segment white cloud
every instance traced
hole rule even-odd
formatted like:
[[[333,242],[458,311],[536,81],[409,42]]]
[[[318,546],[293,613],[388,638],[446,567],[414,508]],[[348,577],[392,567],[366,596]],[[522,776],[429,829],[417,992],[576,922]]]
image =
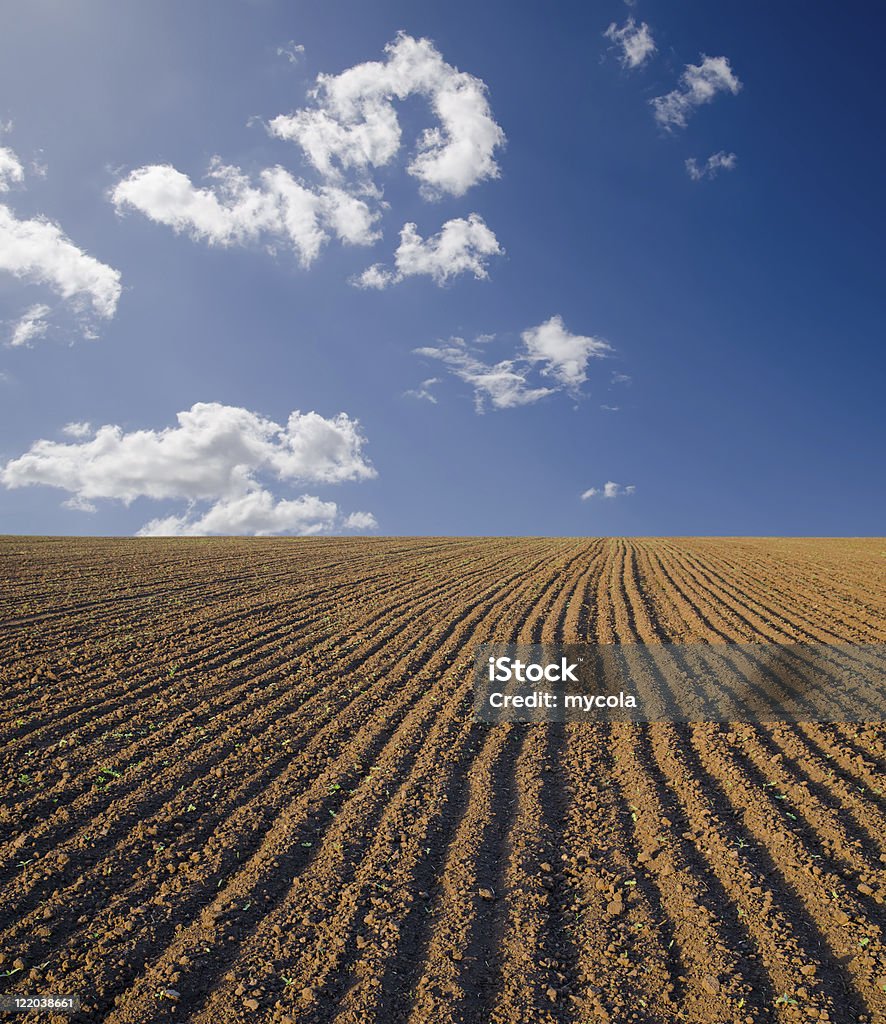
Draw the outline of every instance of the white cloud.
[[[524,331],[521,336],[526,350],[526,357],[530,362],[542,364],[542,374],[553,379],[565,388],[574,391],[586,381],[586,369],[589,358],[602,357],[612,351],[611,346],[601,339],[572,334],[566,329],[561,316],[554,316],[541,325]]]
[[[42,216],[20,220],[8,205],[0,203],[0,269],[27,284],[46,286],[69,303],[78,317],[82,331],[88,338],[97,336],[90,324],[90,314],[108,319],[114,316],[122,289],[120,272],[89,255],[71,241],[59,225]],[[8,344],[24,347],[47,332],[46,318],[52,310],[45,303],[30,306],[15,326]],[[11,184],[21,184],[26,173],[16,154],[8,147],[0,147],[0,193],[8,192]],[[8,131],[11,125],[0,125],[0,131]]]
[[[700,165],[694,158],[687,159],[685,165],[690,178],[694,181],[714,178],[722,170],[733,170],[737,162],[737,157],[735,153],[727,153],[723,151],[719,151],[710,156],[705,163]]]
[[[635,493],[636,489],[634,485],[623,486],[613,481],[609,481],[604,484],[602,488],[590,488],[581,494],[581,500],[589,500],[596,497],[601,497],[605,499],[612,499],[623,496],[629,496]]]
[[[620,29],[613,21],[603,35],[622,50],[619,59],[623,66],[630,69],[638,68],[657,50],[649,26],[644,21],[638,27],[633,17],[629,17]]]
[[[286,58],[290,64],[297,64],[305,51],[304,45],[295,43],[291,40],[284,46],[278,47],[276,52],[278,56],[282,56]]]
[[[425,240],[420,236],[414,223],[406,223],[400,233],[400,243],[395,254],[395,271],[390,271],[380,264],[375,264],[366,269],[354,282],[358,287],[382,289],[412,276],[430,276],[439,286],[462,273],[472,273],[477,280],[488,278],[487,264],[489,257],[504,253],[496,237],[479,215],[472,213],[467,219],[456,218],[446,222],[439,233]]]
[[[586,370],[589,359],[605,357],[612,349],[608,343],[598,338],[571,334],[560,316],[553,316],[547,322],[521,332],[522,346],[511,358],[491,363],[479,357],[478,350],[492,342],[495,335],[481,335],[469,346],[462,338],[451,338],[448,343],[414,349],[416,354],[441,361],[454,376],[473,386],[477,412],[483,413],[488,401],[494,409],[513,408],[534,403],[552,394],[564,391],[576,397],[587,378]],[[406,394],[435,401],[435,396],[421,394],[432,381],[423,382],[422,388]],[[532,380],[535,374],[543,380]]]
[[[736,95],[743,85],[734,73],[727,57],[710,57],[703,55],[700,65],[686,65],[677,88],[667,94],[651,100],[655,117],[659,124],[669,130],[675,127],[685,127],[689,115],[698,107],[712,101],[719,92],[727,92]]]
[[[82,439],[91,435],[93,432],[90,422],[71,422],[67,424],[62,428],[62,432],[67,436],[77,439]]]
[[[7,147],[0,147],[0,192],[9,191],[10,183],[17,184],[22,182],[24,177],[24,170],[15,153]]]
[[[368,245],[378,238],[373,226],[377,218],[364,201],[339,188],[325,187],[315,191],[305,187],[280,166],[262,170],[257,187],[239,168],[225,165],[215,157],[206,176],[214,183],[208,188],[197,188],[187,176],[168,165],[149,165],[133,171],[113,189],[111,197],[118,212],[130,207],[138,210],[150,219],[213,245],[247,245],[265,238],[290,244],[305,267],[313,262],[331,232],[348,244]]]
[[[62,506],[68,509],[92,514],[97,511],[97,506],[92,502],[85,498],[76,495],[62,502]]]
[[[383,290],[396,280],[395,275],[380,263],[376,263],[367,268],[351,282],[355,285],[363,289],[368,289]]]
[[[361,511],[357,511],[346,516],[342,522],[342,526],[347,529],[365,530],[374,529],[378,529],[378,522],[373,514]]]
[[[26,282],[47,285],[64,299],[71,300],[78,309],[88,300],[94,312],[105,319],[113,317],[121,292],[120,273],[85,253],[66,237],[58,225],[44,218],[18,220],[7,206],[0,205],[0,271],[5,271]]]
[[[99,428],[92,439],[78,445],[39,440],[22,456],[9,462],[0,472],[0,482],[9,487],[43,484],[59,487],[87,498],[112,498],[128,503],[139,497],[198,499],[242,494],[253,488],[253,473],[268,469],[279,479],[329,483],[370,478],[376,473],[362,457],[363,439],[358,424],[343,413],[329,420],[314,412],[293,412],[285,427],[245,409],[213,403],[196,403],[190,410],[177,414],[178,426],[157,431],[141,430],[126,433],[118,426],[106,425]]]
[[[418,388],[408,390],[403,393],[405,397],[411,397],[420,400],[425,400],[433,404],[437,404],[438,400],[430,388],[439,383],[439,378],[433,377],[422,381]]]
[[[446,63],[432,42],[401,33],[386,48],[385,60],[358,64],[337,75],[319,75],[310,106],[272,119],[267,127],[274,136],[296,142],[322,183],[315,186],[298,179],[279,165],[251,175],[214,157],[204,187],[171,165],[150,164],[133,170],[111,190],[110,198],[119,213],[130,208],[193,239],[220,246],[264,244],[272,253],[280,243],[294,250],[303,266],[312,264],[330,235],[353,245],[369,245],[381,238],[377,225],[388,206],[379,187],[371,180],[370,170],[390,164],[401,151],[401,129],[394,103],[414,95],[426,98],[440,123],[420,134],[406,170],[419,181],[421,194],[429,200],[445,193],[460,196],[479,181],[499,176],[494,153],[505,143],[504,134],[492,117],[483,81]],[[382,289],[411,275],[429,275],[440,284],[465,271],[484,279],[488,257],[502,251],[493,233],[477,214],[447,221],[438,235],[423,240],[413,222],[403,226],[393,268],[374,263],[353,281],[360,287]],[[295,63],[304,49],[292,42],[277,53]]]
[[[96,499],[114,499],[128,504],[139,497],[215,503],[198,518],[191,507],[186,515],[151,521],[145,529],[153,532],[313,532],[338,524],[336,506],[306,495],[296,500],[276,500],[258,478],[263,474],[281,481],[332,484],[375,477],[375,470],[362,454],[365,440],[356,422],[343,413],[328,419],[316,413],[293,412],[284,426],[243,408],[201,402],[177,416],[178,426],[163,429],[126,432],[119,426],[102,425],[89,440],[69,444],[40,439],[26,453],[0,468],[0,483],[11,489],[38,484],[68,490],[76,507],[83,508]],[[65,432],[86,437],[89,424],[69,424]]]
[[[488,400],[495,409],[511,408],[534,403],[554,391],[550,388],[530,386],[527,379],[528,367],[521,367],[516,360],[504,360],[491,365],[484,362],[471,353],[462,339],[454,338],[447,344],[417,348],[416,354],[439,360],[444,363],[456,377],[471,385],[474,389],[476,412],[482,413]]]
[[[218,500],[203,516],[172,516],[151,520],[137,532],[141,536],[271,535],[284,534],[309,535],[328,531],[334,527],[338,519],[337,504],[306,495],[293,500],[278,500],[267,490],[257,489],[239,497]]]
[[[50,307],[44,304],[34,304],[27,309],[23,315],[15,325],[9,343],[13,347],[28,346],[33,340],[44,336],[49,328],[45,318],[51,313]]]
[[[428,100],[440,124],[422,133],[408,169],[428,196],[444,193],[460,196],[479,181],[499,176],[494,153],[505,141],[503,132],[492,116],[483,81],[446,63],[431,41],[400,33],[385,49],[387,59],[358,64],[337,75],[320,74],[314,92],[315,106],[273,118],[268,127],[275,136],[298,143],[319,173],[334,179],[343,170],[387,166],[401,149],[401,127],[392,101],[419,94]]]

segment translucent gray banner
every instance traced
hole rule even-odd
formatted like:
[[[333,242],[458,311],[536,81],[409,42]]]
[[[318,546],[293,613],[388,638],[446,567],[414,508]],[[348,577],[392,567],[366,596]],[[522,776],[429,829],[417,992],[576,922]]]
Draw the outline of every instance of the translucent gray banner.
[[[477,647],[474,676],[474,719],[490,723],[509,722],[656,721],[679,722],[869,722],[886,720],[886,645],[762,644],[530,644],[492,644]]]

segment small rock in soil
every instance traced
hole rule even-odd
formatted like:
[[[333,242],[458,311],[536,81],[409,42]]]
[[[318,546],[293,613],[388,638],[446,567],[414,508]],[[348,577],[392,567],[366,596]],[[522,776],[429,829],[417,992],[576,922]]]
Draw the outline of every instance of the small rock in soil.
[[[716,995],[720,992],[720,984],[717,978],[711,975],[705,975],[702,980],[702,985],[709,994]]]

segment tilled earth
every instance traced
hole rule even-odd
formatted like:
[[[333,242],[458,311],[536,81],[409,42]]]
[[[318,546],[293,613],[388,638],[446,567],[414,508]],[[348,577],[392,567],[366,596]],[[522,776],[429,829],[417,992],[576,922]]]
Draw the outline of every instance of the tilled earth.
[[[886,1020],[886,792],[886,729],[882,724],[488,725],[472,722],[471,671],[474,645],[490,641],[833,643],[886,641],[886,542],[881,540],[301,539],[96,540],[0,538],[0,992],[80,995],[84,1008],[72,1020],[130,1024],[175,1021],[417,1024],[832,1021]]]

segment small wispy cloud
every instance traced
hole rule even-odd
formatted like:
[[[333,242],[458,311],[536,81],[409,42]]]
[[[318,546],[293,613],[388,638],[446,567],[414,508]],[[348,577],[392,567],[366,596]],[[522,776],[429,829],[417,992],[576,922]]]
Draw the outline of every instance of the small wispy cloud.
[[[735,95],[741,90],[742,84],[731,68],[728,58],[724,56],[710,57],[702,54],[702,62],[697,65],[687,64],[681,76],[677,88],[666,94],[650,100],[656,121],[667,130],[685,127],[689,116],[696,108],[711,102],[721,91]]]
[[[424,400],[434,404],[438,404],[438,399],[432,392],[431,388],[440,382],[439,378],[433,377],[425,380],[416,388],[403,392],[404,397],[410,397],[419,400]]]
[[[584,491],[580,496],[582,502],[596,498],[613,499],[620,497],[633,495],[636,490],[635,485],[631,485],[623,486],[613,481],[608,481],[600,488],[592,487]]]
[[[483,335],[470,344],[457,337],[435,346],[426,346],[415,350],[416,354],[441,361],[452,374],[473,387],[476,411],[481,414],[488,404],[494,409],[506,409],[533,404],[552,394],[563,391],[577,398],[587,378],[587,368],[591,359],[606,357],[613,349],[604,339],[576,334],[568,331],[561,316],[553,316],[543,323],[521,332],[522,346],[510,357],[494,363],[488,361],[483,350],[495,336]]]
[[[277,56],[285,57],[290,64],[297,64],[305,51],[304,45],[295,43],[294,41],[290,40],[283,46],[278,47],[276,51]]]
[[[15,324],[9,342],[11,347],[25,347],[30,345],[32,341],[45,335],[48,329],[47,317],[51,311],[49,306],[44,304],[35,304],[30,306]]]
[[[633,17],[629,17],[623,26],[619,27],[613,21],[602,35],[611,41],[620,50],[619,59],[623,67],[630,69],[640,68],[652,55],[656,51],[656,46],[649,25],[644,22],[637,26]]]
[[[529,365],[513,359],[505,359],[493,364],[485,362],[472,352],[465,341],[460,338],[453,338],[446,344],[417,348],[414,353],[441,361],[453,375],[470,385],[474,390],[474,399],[476,412],[482,415],[488,402],[493,409],[507,409],[535,403],[553,392],[552,388],[531,386],[528,379]]]
[[[735,153],[727,153],[723,150],[710,155],[706,161],[700,164],[694,157],[686,160],[685,164],[688,175],[694,182],[706,179],[713,179],[721,170],[730,171],[734,169],[737,163],[737,157]]]
[[[62,432],[67,436],[77,439],[82,439],[90,436],[94,433],[90,422],[83,421],[81,422],[70,422],[63,427]]]

